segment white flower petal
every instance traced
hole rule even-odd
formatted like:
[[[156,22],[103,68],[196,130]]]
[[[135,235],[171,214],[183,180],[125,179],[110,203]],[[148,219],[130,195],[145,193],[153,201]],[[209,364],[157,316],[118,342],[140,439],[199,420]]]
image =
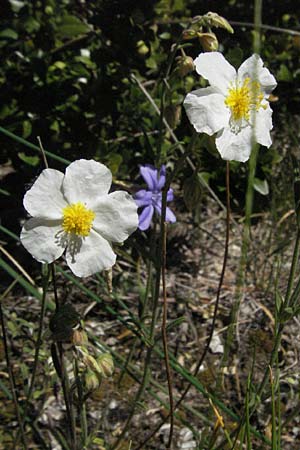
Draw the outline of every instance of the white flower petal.
[[[106,240],[95,231],[91,230],[90,234],[84,238],[80,238],[76,237],[72,243],[67,247],[66,256],[67,264],[75,275],[81,277],[87,277],[103,270],[106,270],[110,268],[115,264],[116,256],[107,240]]]
[[[223,95],[219,93],[213,87],[209,87],[193,91],[187,95],[184,101],[184,105],[189,119],[197,132],[201,132],[212,135],[223,128],[228,125],[230,117],[230,113],[224,102],[225,99]]]
[[[201,53],[194,61],[197,73],[203,77],[208,80],[211,85],[216,87],[221,90],[224,94],[226,93],[230,83],[235,80],[236,76],[236,71],[234,67],[227,61],[221,53],[217,52],[208,52],[206,53]]]
[[[50,263],[59,258],[65,250],[66,244],[64,237],[65,234],[62,229],[61,225],[61,221],[53,221],[36,218],[30,218],[24,225],[21,232],[20,238],[23,245],[30,254],[38,261],[44,263]]]
[[[92,227],[106,239],[113,242],[122,242],[127,239],[129,235],[135,231],[138,225],[137,205],[131,196],[126,191],[117,191],[107,195],[105,195],[99,198],[96,203],[92,208],[96,215]]]
[[[265,108],[261,108],[257,111],[255,119],[255,133],[256,141],[261,144],[269,148],[271,146],[272,142],[270,134],[270,130],[273,128],[272,121],[272,111],[268,103],[266,101]]]
[[[75,161],[68,166],[66,170],[65,177],[63,181],[63,192],[69,203],[75,203],[80,202],[84,203],[88,206],[95,197],[107,194],[111,185],[112,179],[112,175],[109,169],[104,165],[93,160],[86,160],[83,159]]]
[[[277,85],[276,81],[274,77],[267,68],[263,67],[263,62],[261,58],[257,54],[253,54],[251,57],[244,61],[238,70],[238,79],[244,79],[248,77],[252,80],[258,80],[264,93],[268,96]]]
[[[26,192],[23,202],[25,208],[31,216],[46,219],[51,219],[56,220],[62,218],[62,210],[67,204],[61,190],[64,174],[54,169],[45,169],[39,176],[29,191]]]
[[[225,129],[218,134],[216,138],[216,144],[217,148],[220,153],[222,158],[226,160],[233,160],[241,162],[244,162],[248,160],[251,152],[252,146],[253,129],[249,126],[244,128],[237,134],[234,133],[228,128]]]

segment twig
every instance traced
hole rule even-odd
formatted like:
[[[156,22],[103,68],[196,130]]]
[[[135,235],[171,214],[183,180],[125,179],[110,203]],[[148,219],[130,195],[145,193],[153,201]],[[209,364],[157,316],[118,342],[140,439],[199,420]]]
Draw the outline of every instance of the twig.
[[[28,281],[34,286],[35,286],[35,282],[34,281],[21,265],[15,259],[1,244],[0,247],[0,251],[15,265]]]
[[[43,147],[41,139],[38,135],[37,137],[37,141],[38,139],[40,149],[42,154],[45,167],[46,168],[48,168],[49,167],[46,155],[46,153]]]
[[[300,36],[300,32],[298,31],[293,30],[285,28],[272,26],[260,23],[261,24],[257,24],[249,22],[233,21],[229,21],[230,24],[236,26],[246,27],[251,28],[256,28],[256,27],[262,30],[268,30],[277,32],[296,36]]]

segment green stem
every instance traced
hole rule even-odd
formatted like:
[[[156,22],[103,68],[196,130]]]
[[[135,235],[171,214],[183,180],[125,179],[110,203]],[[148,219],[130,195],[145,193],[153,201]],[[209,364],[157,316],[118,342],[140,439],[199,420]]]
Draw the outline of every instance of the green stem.
[[[45,273],[43,274],[42,299],[41,311],[39,319],[38,335],[37,337],[35,351],[34,362],[31,380],[29,389],[26,401],[25,412],[27,412],[30,400],[32,396],[36,375],[40,349],[42,342],[43,325],[46,308],[46,299],[50,273],[48,265],[45,265]]]
[[[23,447],[25,450],[28,448],[25,434],[23,421],[22,419],[19,405],[16,390],[16,385],[14,376],[13,371],[11,365],[8,347],[6,330],[3,312],[2,307],[2,301],[3,295],[0,301],[0,319],[2,331],[3,339],[3,343],[6,362],[9,378],[11,389],[14,404],[21,437]]]
[[[64,399],[66,408],[67,417],[69,425],[69,429],[71,434],[71,443],[72,449],[76,450],[77,443],[76,430],[76,420],[74,412],[73,404],[71,396],[70,384],[68,375],[67,370],[65,365],[64,352],[63,346],[61,342],[57,342],[57,346],[59,358],[59,362],[61,373],[57,375],[60,376],[61,374],[61,380],[63,392]],[[56,276],[55,263],[52,263],[51,266],[52,278],[54,295],[56,307],[56,313],[59,309],[60,305],[58,297],[56,281]]]

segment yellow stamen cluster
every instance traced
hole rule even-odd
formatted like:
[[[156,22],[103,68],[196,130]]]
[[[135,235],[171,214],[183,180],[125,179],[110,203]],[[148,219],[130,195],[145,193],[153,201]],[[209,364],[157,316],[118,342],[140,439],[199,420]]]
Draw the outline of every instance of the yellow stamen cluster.
[[[233,121],[239,121],[243,119],[248,120],[250,119],[250,111],[253,109],[258,110],[261,105],[263,99],[263,95],[259,83],[255,81],[251,81],[249,77],[244,79],[243,83],[241,84],[237,81],[233,86],[228,89],[228,94],[225,100],[225,104],[230,108]]]
[[[94,218],[95,218],[95,213],[91,210],[87,209],[83,203],[79,202],[78,203],[74,203],[67,206],[63,209],[63,221],[62,226],[64,231],[68,233],[72,233],[78,236],[88,236],[90,232]]]

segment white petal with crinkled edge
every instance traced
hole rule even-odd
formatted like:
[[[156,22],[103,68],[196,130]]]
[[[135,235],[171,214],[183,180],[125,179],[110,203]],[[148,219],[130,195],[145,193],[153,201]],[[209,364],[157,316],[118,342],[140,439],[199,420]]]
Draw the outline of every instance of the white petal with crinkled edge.
[[[221,53],[217,52],[208,52],[204,53],[201,53],[194,61],[197,73],[203,77],[208,80],[211,85],[216,87],[221,90],[222,93],[226,93],[230,83],[236,79],[236,71],[234,67],[227,61]]]
[[[117,191],[107,195],[103,196],[97,199],[96,203],[91,206],[92,209],[96,215],[92,227],[106,239],[112,242],[122,242],[127,239],[129,235],[135,231],[138,225],[137,205],[130,195],[124,191]]]
[[[44,263],[51,263],[60,257],[66,248],[66,241],[63,239],[65,234],[62,229],[61,221],[53,221],[37,218],[30,218],[24,225],[21,232],[20,238],[23,245],[30,254],[38,261]]]
[[[248,160],[251,152],[252,146],[251,147],[253,129],[249,126],[244,128],[237,134],[231,132],[230,128],[226,128],[217,135],[216,140],[216,144],[217,148],[223,159],[228,160],[233,160],[241,162],[244,162]]]
[[[268,96],[277,85],[276,81],[273,75],[269,71],[266,67],[263,67],[263,62],[261,58],[257,54],[253,54],[253,55],[244,61],[238,70],[238,79],[244,79],[248,77],[252,80],[258,80],[265,95]]]
[[[65,177],[63,181],[63,192],[69,203],[83,202],[88,207],[94,198],[108,193],[112,180],[112,175],[110,170],[104,165],[93,160],[86,160],[82,159],[73,162],[66,168]]]
[[[67,264],[74,274],[79,277],[87,277],[103,270],[106,270],[112,267],[115,263],[116,257],[108,241],[106,240],[95,231],[91,230],[90,234],[84,238],[75,238],[78,242],[77,250],[73,251],[74,245],[68,245],[66,253]]]
[[[25,208],[31,216],[46,219],[57,220],[62,218],[62,210],[67,204],[66,200],[63,195],[61,189],[64,176],[61,172],[54,169],[44,169],[32,186],[30,190],[26,192],[23,202]]]
[[[193,91],[187,95],[184,101],[184,105],[189,119],[197,132],[201,132],[212,135],[229,124],[230,114],[229,110],[225,105],[224,100],[225,100],[224,96],[217,91],[214,87],[209,87]]]
[[[272,121],[272,111],[268,103],[266,101],[265,108],[261,108],[256,112],[255,123],[254,121],[255,126],[254,126],[256,141],[261,144],[269,148],[272,143],[270,132],[273,126]]]

